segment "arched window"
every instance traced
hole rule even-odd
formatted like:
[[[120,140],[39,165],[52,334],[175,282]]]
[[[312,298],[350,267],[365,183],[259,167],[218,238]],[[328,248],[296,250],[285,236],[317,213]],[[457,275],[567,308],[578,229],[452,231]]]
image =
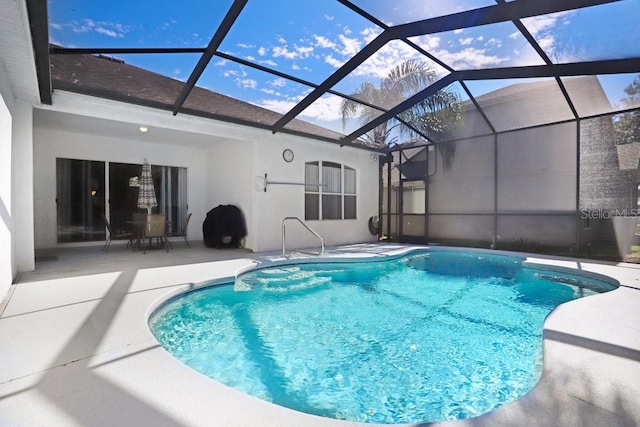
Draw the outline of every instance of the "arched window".
[[[337,163],[325,161],[305,162],[305,220],[356,219],[357,196],[356,191],[356,173],[355,169]]]

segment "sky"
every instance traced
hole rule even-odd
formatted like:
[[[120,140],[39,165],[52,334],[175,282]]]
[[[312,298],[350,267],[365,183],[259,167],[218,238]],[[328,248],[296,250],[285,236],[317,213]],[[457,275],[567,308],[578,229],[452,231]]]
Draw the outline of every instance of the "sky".
[[[318,85],[382,32],[381,28],[336,1],[249,0],[238,19],[221,44],[220,51]],[[49,0],[50,42],[68,47],[206,47],[231,4],[232,0],[191,0],[184,2],[161,0],[115,0],[109,1]],[[524,19],[523,23],[553,62],[563,63],[578,61],[640,57],[640,26],[636,24],[640,13],[640,0],[625,0],[615,3],[569,12]],[[531,47],[512,22],[410,38],[414,43],[436,56],[449,67],[457,70],[543,64],[543,60]],[[285,114],[310,92],[311,88],[215,56],[196,84],[211,90]],[[353,0],[354,5],[362,8],[387,25],[397,25],[496,4],[494,0]],[[424,56],[403,41],[391,41],[333,88],[348,95],[365,82],[379,83],[394,66],[409,59],[421,59],[431,66],[439,79],[449,72]],[[199,58],[199,54],[114,55],[126,62],[185,82]],[[359,123],[352,121],[343,129],[339,109],[342,98],[328,95],[313,103],[299,118],[342,132],[351,132]],[[601,77],[601,82],[612,104],[619,104],[625,87],[634,79],[635,75]],[[477,96],[505,85],[503,81],[473,82],[473,95]]]

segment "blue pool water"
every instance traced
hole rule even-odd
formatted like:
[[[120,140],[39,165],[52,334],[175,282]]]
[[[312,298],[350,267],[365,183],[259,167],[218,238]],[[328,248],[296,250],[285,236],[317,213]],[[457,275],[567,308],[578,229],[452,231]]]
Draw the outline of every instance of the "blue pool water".
[[[416,253],[388,261],[300,264],[261,269],[240,276],[235,283],[207,287],[170,299],[152,315],[149,327],[160,343],[180,361],[215,380],[262,399],[303,412],[340,419],[391,424],[468,418],[490,411],[527,393],[540,378],[542,361],[542,324],[547,314],[562,302],[614,289],[614,285],[591,278],[523,267],[521,258],[475,252],[431,251]]]

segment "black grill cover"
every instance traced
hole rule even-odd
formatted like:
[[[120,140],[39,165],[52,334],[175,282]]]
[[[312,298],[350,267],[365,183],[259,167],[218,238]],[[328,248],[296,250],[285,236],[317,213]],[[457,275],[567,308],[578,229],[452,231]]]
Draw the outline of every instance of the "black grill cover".
[[[203,230],[204,242],[207,247],[218,248],[222,248],[229,247],[238,248],[243,246],[243,238],[247,235],[245,222],[242,212],[237,206],[231,205],[220,205],[209,211],[203,223]]]

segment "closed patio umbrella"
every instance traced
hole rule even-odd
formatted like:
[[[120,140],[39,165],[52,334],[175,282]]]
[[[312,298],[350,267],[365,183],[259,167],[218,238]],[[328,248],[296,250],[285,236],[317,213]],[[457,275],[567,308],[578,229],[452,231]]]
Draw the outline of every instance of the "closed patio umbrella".
[[[142,208],[146,208],[149,214],[151,214],[151,209],[157,206],[157,201],[155,193],[155,189],[152,177],[151,167],[146,158],[144,160],[139,186],[139,192],[137,204],[137,207]]]

